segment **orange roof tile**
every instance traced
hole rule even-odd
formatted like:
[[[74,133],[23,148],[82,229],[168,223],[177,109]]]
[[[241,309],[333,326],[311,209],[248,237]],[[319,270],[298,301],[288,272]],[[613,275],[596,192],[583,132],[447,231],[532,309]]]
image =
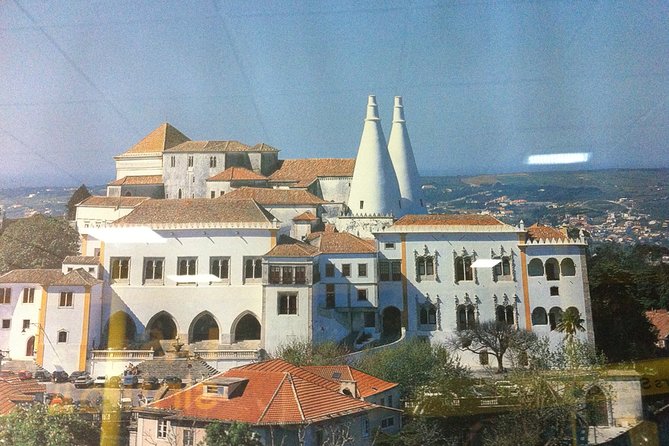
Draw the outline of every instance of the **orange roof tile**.
[[[241,167],[231,167],[207,179],[207,181],[231,181],[254,180],[259,181],[268,179],[264,176],[256,173],[248,169]]]
[[[134,185],[142,185],[159,184],[163,184],[163,180],[162,175],[145,175],[141,176],[126,176],[108,183],[109,186]]]
[[[46,391],[46,387],[33,379],[22,381],[17,378],[0,378],[0,415],[4,415],[9,413],[15,408],[17,403],[26,402],[30,402],[34,400],[34,394],[38,393],[42,393]]]
[[[314,221],[319,219],[314,214],[309,211],[306,211],[302,213],[293,218],[292,220],[296,222],[309,222]]]
[[[376,242],[372,239],[363,239],[349,233],[343,232],[332,232],[326,231],[324,232],[315,232],[310,234],[307,238],[310,244],[317,247],[321,253],[331,254],[344,253],[376,253]]]
[[[62,277],[54,281],[51,285],[56,286],[92,286],[103,282],[90,274],[81,268],[72,270],[66,274]]]
[[[504,223],[490,215],[472,214],[438,214],[416,215],[410,214],[402,217],[396,221],[394,225],[399,226],[430,226],[453,225],[463,226],[466,225],[505,225]]]
[[[64,274],[58,269],[20,269],[11,271],[1,276],[0,277],[0,283],[18,283],[33,284],[31,283],[39,284],[45,287],[62,278]]]
[[[147,197],[130,197],[122,196],[118,197],[102,196],[90,196],[78,204],[76,206],[89,207],[99,207],[122,208],[134,207],[145,201],[151,199]]]
[[[168,123],[163,123],[120,156],[149,154],[154,153],[154,154],[161,153],[165,150],[189,140],[190,139]]]
[[[352,177],[355,165],[355,159],[317,158],[311,159],[302,159],[282,160],[280,166],[270,177],[271,180],[278,182],[285,182],[296,183],[295,186],[300,187],[306,187],[319,177]]]
[[[178,145],[171,147],[164,151],[169,153],[178,152],[263,152],[278,152],[278,150],[266,144],[258,144],[252,147],[246,144],[233,140],[216,140],[194,141],[189,140]]]
[[[200,198],[196,199],[148,200],[138,206],[127,215],[117,220],[112,225],[117,226],[138,225],[185,224],[243,223],[269,223],[275,220],[275,217],[251,199],[240,199],[218,200]]]
[[[281,189],[261,188],[243,187],[215,199],[218,200],[231,200],[245,198],[254,200],[263,206],[268,205],[317,205],[326,203],[325,201],[305,190]]]
[[[284,235],[282,235],[278,244],[267,253],[264,257],[296,257],[300,258],[305,257],[312,257],[318,254],[318,249],[311,245],[297,240]]]
[[[568,236],[563,232],[558,229],[549,226],[541,225],[537,223],[527,228],[526,227],[527,234],[527,238],[533,240],[538,240],[542,239],[546,240],[550,240],[554,239],[559,240],[567,240]]]
[[[65,264],[88,265],[98,265],[100,262],[98,257],[94,256],[66,256],[62,263]]]
[[[669,334],[669,312],[665,309],[646,311],[646,316],[649,321],[657,328],[658,332],[657,338],[660,340],[666,339]]]
[[[365,373],[347,365],[335,365],[331,366],[305,366],[304,368],[323,377],[337,382],[342,381],[355,381],[359,397],[366,398],[388,390],[398,386],[398,384],[385,381],[381,379]]]

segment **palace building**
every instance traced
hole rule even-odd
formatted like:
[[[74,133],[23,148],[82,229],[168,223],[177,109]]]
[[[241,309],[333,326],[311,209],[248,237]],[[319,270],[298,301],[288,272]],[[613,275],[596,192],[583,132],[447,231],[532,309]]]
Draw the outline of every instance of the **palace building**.
[[[33,359],[46,369],[87,370],[99,375],[119,371],[127,364],[166,355],[198,356],[220,371],[248,364],[292,342],[345,342],[354,349],[418,336],[434,342],[446,342],[456,332],[483,321],[496,320],[549,337],[555,344],[564,336],[555,330],[566,308],[575,307],[586,321],[583,339],[594,340],[583,236],[570,237],[562,230],[540,225],[512,226],[486,214],[428,214],[405,120],[402,98],[396,97],[391,134],[386,142],[374,97],[370,95],[356,159],[279,159],[279,150],[261,141],[251,146],[237,141],[193,141],[168,123],[162,125],[115,159],[117,178],[108,184],[106,197],[89,197],[78,205],[76,223],[81,236],[81,255],[64,259],[62,270],[17,270],[0,277],[0,350],[7,350],[12,359]],[[487,358],[462,353],[464,362],[473,366],[487,363]]]

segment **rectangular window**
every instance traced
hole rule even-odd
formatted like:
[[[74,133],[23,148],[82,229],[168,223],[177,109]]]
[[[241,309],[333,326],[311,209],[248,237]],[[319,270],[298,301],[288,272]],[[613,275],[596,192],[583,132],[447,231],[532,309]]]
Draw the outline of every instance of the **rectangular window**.
[[[192,429],[184,429],[183,432],[183,446],[194,446],[194,430]]]
[[[298,284],[305,284],[306,282],[306,267],[302,266],[297,266],[299,267],[295,267],[295,283]]]
[[[281,266],[271,265],[269,268],[269,283],[274,284],[279,284],[281,281]]]
[[[178,267],[177,270],[177,274],[181,276],[188,276],[197,274],[197,258],[193,257],[183,257],[179,258],[177,263]]]
[[[157,259],[145,259],[144,272],[144,282],[163,283],[164,259],[161,258]]]
[[[388,395],[388,407],[394,407],[393,404],[393,397],[392,395]]]
[[[28,330],[30,327],[30,320],[28,319],[24,319],[23,322],[22,326],[23,330]]]
[[[387,249],[395,249],[395,243],[389,242],[385,243],[384,244],[384,248]]]
[[[390,262],[386,261],[379,261],[379,271],[380,281],[390,281]]]
[[[158,420],[157,429],[157,438],[162,439],[163,439],[167,438],[168,428],[168,421],[163,419],[159,419],[161,420]]]
[[[9,329],[11,325],[11,319],[3,319],[2,322],[2,329]]]
[[[367,300],[367,289],[358,289],[357,291],[358,301],[362,301]]]
[[[176,160],[174,155],[170,157],[170,167],[173,168],[174,168],[176,164]]]
[[[469,281],[473,280],[473,271],[471,265],[472,261],[470,256],[463,256],[455,258],[456,282],[463,281]]]
[[[351,275],[351,265],[349,264],[342,264],[342,277],[350,277]]]
[[[335,273],[335,268],[334,264],[330,263],[327,263],[325,266],[325,276],[328,277],[334,277]]]
[[[68,337],[68,332],[66,331],[59,331],[57,335],[57,342],[60,343],[67,343]]]
[[[417,275],[420,280],[426,280],[433,279],[435,274],[434,269],[434,258],[431,256],[424,256],[422,257],[418,257],[416,261]]]
[[[210,274],[225,280],[229,279],[229,258],[225,257],[211,257],[210,260]]]
[[[210,168],[214,168],[217,167],[217,160],[216,156],[211,156],[209,161],[210,163]]]
[[[550,296],[559,296],[559,287],[555,286],[551,286],[553,287],[550,287]]]
[[[262,278],[262,259],[258,258],[246,258],[245,261],[244,275],[245,279],[258,279]]]
[[[288,266],[284,266],[283,268],[282,266],[282,283],[285,284],[292,284],[293,282],[293,267]]]
[[[376,313],[371,312],[368,312],[364,313],[364,326],[367,328],[374,328],[376,323]]]
[[[297,315],[297,294],[280,294],[278,297],[278,314],[283,315]]]
[[[367,277],[367,264],[358,264],[358,276],[361,277]]]
[[[119,257],[115,258],[113,256],[110,260],[110,272],[112,281],[123,281],[128,282],[129,276],[130,258],[126,257]]]
[[[391,280],[394,281],[402,281],[401,262],[400,260],[394,260],[390,262],[391,270]]]
[[[73,305],[73,292],[61,292],[60,294],[59,307],[72,307]]]
[[[215,198],[216,194],[216,192],[215,191],[211,191],[210,193],[210,197],[211,199]]]
[[[362,436],[365,438],[369,437],[370,429],[369,420],[367,417],[363,417],[362,420]]]
[[[11,302],[11,288],[0,288],[0,304],[10,304]]]
[[[388,428],[394,426],[394,417],[388,417],[390,418],[383,419],[381,423],[381,428]]]
[[[335,285],[333,284],[326,284],[326,308],[334,308],[335,306]]]
[[[194,160],[193,156],[188,156],[187,161],[187,166],[190,168],[192,168],[194,164]]]
[[[35,288],[24,288],[23,291],[23,303],[34,303],[34,300]]]

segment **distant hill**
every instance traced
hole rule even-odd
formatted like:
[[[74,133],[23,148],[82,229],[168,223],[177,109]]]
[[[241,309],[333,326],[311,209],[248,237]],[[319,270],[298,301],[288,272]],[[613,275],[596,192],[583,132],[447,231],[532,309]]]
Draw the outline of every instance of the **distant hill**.
[[[5,209],[6,217],[12,219],[26,217],[36,213],[53,216],[61,216],[65,215],[67,202],[79,185],[71,187],[28,187],[8,188],[0,189],[0,205]],[[106,186],[94,186],[88,188],[93,195],[105,194]]]

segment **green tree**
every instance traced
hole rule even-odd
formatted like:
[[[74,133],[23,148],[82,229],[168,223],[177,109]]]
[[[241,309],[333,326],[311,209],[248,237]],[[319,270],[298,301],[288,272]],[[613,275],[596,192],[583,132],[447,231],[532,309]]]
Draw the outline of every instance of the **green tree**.
[[[60,268],[62,260],[67,256],[76,254],[78,249],[78,233],[63,219],[38,215],[18,220],[5,229],[0,237],[0,274],[15,269],[38,268]]]
[[[331,341],[315,344],[302,340],[294,340],[278,346],[279,347],[273,356],[277,358],[281,358],[294,365],[300,366],[309,365],[332,365],[341,364],[343,360],[342,357],[350,352],[345,347],[337,343]]]
[[[100,444],[99,426],[85,419],[78,413],[61,408],[56,409],[39,404],[28,407],[19,407],[11,413],[0,418],[0,444],[7,446],[60,446],[64,445],[81,446],[96,446]]]
[[[253,432],[247,424],[235,422],[229,425],[218,422],[211,422],[205,429],[206,433],[205,442],[206,446],[261,446],[260,442],[255,436]]]
[[[83,183],[73,194],[67,204],[67,211],[66,216],[67,220],[74,220],[76,217],[76,205],[85,199],[91,196],[90,192]]]
[[[568,344],[572,343],[577,332],[584,332],[585,328],[583,325],[585,321],[581,317],[580,313],[576,307],[568,307],[565,311],[560,322],[556,326],[557,331],[565,334],[565,338]]]

